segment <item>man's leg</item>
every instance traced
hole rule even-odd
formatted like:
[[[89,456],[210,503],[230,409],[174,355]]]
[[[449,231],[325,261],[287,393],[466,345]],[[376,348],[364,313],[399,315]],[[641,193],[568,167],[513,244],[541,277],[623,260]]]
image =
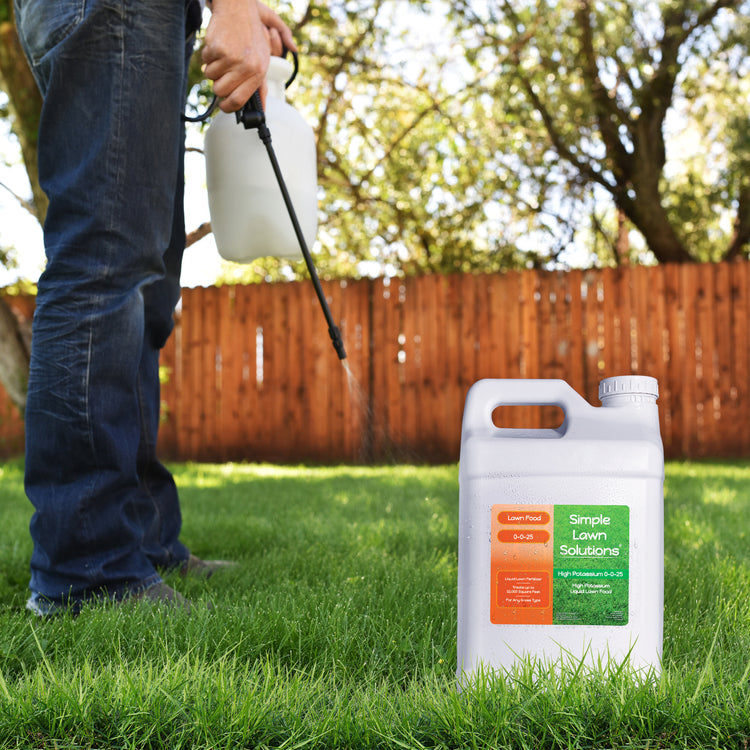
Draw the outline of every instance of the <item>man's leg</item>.
[[[157,583],[160,579],[143,549],[144,534],[138,513],[143,491],[137,468],[141,433],[139,375],[144,353],[144,288],[165,276],[163,254],[170,241],[176,175],[181,163],[185,12],[182,3],[171,0],[55,0],[17,0],[18,25],[45,98],[40,131],[39,162],[41,183],[51,201],[44,234],[48,265],[40,280],[34,324],[26,425],[26,489],[36,510],[31,525],[33,543],[31,587],[33,594],[60,604],[69,598],[74,604],[104,590],[110,597]]]

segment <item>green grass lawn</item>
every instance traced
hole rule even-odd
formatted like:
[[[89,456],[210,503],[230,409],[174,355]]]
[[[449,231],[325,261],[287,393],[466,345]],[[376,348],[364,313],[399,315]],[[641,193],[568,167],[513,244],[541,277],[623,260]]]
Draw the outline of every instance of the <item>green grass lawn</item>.
[[[87,748],[238,748],[242,747],[327,748],[687,748],[748,748],[750,733],[750,465],[727,463],[668,464],[665,494],[665,669],[657,681],[641,681],[626,673],[545,672],[522,667],[509,679],[491,675],[463,693],[456,690],[457,467],[306,467],[181,465],[174,467],[183,496],[184,540],[199,556],[235,559],[240,565],[205,582],[169,578],[169,582],[198,604],[190,615],[148,608],[91,608],[78,617],[40,622],[23,611],[28,579],[30,509],[23,494],[21,462],[0,463],[0,747]]]

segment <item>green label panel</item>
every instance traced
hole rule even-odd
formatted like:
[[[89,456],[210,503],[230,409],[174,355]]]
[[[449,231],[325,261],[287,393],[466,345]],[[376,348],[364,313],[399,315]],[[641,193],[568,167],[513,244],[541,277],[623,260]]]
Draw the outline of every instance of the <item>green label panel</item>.
[[[553,624],[624,625],[628,623],[629,572],[629,510],[628,506],[594,505],[556,505],[554,509],[553,598]]]

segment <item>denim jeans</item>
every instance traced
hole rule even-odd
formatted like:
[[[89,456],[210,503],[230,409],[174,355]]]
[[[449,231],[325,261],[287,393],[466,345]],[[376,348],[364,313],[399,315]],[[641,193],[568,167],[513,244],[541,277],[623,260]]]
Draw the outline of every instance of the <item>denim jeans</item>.
[[[180,295],[179,276],[185,237],[183,206],[184,128],[181,121],[186,89],[186,66],[193,43],[185,28],[195,7],[182,0],[15,0],[16,18],[23,45],[44,98],[38,152],[40,182],[50,201],[43,235],[48,263],[38,283],[26,417],[26,492],[35,509],[30,528],[33,541],[29,607],[43,613],[64,604],[75,608],[93,596],[119,597],[160,582],[158,569],[178,566],[190,554],[179,540],[181,517],[174,479],[155,456],[159,418],[159,354],[173,327],[172,313]]]

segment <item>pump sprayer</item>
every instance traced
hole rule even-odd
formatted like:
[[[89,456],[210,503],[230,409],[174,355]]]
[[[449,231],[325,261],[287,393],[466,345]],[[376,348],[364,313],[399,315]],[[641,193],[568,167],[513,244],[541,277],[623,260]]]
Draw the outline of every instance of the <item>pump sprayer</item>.
[[[339,328],[335,324],[307,245],[314,240],[317,227],[317,183],[314,140],[311,130],[300,116],[284,99],[284,90],[296,76],[298,65],[297,56],[293,53],[294,73],[284,82],[292,68],[288,60],[272,56],[267,78],[269,93],[268,101],[270,128],[257,91],[234,118],[219,112],[206,133],[205,146],[207,181],[211,219],[218,250],[225,259],[242,263],[267,255],[286,258],[303,257],[328,325],[328,330],[339,360],[347,357]],[[289,190],[272,143],[271,127],[278,127],[282,150],[281,159],[293,180]],[[257,129],[260,143],[249,141],[238,125],[246,130]],[[282,207],[271,184],[275,179],[283,199]],[[264,146],[273,172],[268,175],[268,164],[260,157]],[[291,222],[292,234],[282,215],[285,208]]]

